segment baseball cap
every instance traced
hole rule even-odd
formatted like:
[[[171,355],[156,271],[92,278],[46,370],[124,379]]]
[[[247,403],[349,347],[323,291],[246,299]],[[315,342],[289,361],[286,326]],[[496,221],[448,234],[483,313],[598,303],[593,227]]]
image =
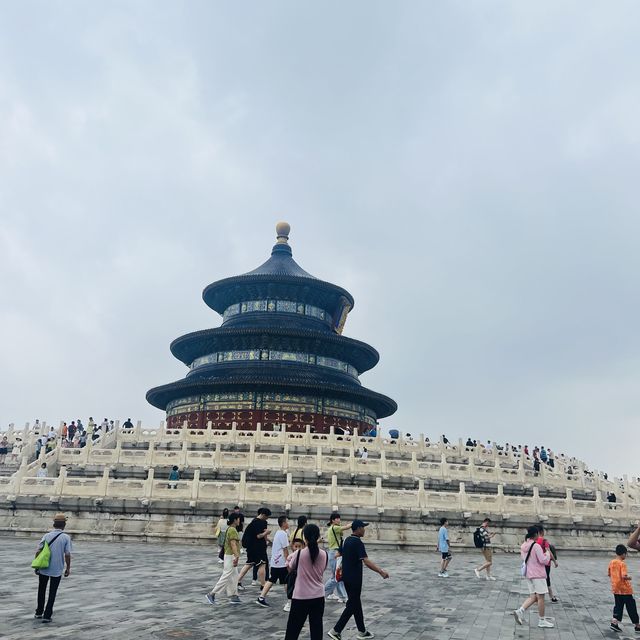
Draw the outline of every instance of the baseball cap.
[[[355,519],[354,521],[353,519],[351,526],[352,530],[355,530],[362,527],[366,527],[370,524],[359,519]]]

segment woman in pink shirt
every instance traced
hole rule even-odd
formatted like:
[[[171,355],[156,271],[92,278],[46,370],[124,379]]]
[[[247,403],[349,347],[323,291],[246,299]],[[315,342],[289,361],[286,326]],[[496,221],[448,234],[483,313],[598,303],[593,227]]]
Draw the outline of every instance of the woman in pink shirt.
[[[323,636],[323,616],[325,603],[323,574],[328,564],[328,556],[326,551],[319,549],[318,542],[320,535],[319,528],[313,524],[307,524],[303,530],[303,536],[306,541],[306,547],[290,555],[287,560],[288,571],[297,570],[297,574],[286,631],[285,640],[298,640],[302,628],[308,616],[311,640],[321,640]]]
[[[516,622],[522,626],[524,619],[524,612],[537,601],[539,618],[538,627],[545,628],[551,628],[555,626],[552,620],[545,618],[545,596],[548,592],[545,567],[550,564],[551,558],[548,543],[544,538],[540,536],[539,526],[534,525],[529,528],[524,542],[521,547],[521,556],[523,565],[523,575],[526,579],[529,592],[529,596],[520,607],[513,612]]]

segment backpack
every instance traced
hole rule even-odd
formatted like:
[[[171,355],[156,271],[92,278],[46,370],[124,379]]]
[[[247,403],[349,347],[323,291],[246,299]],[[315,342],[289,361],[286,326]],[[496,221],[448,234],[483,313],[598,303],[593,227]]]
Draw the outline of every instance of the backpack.
[[[480,526],[474,531],[473,535],[473,539],[474,545],[477,548],[484,548],[485,545],[484,538],[480,530]]]
[[[244,530],[241,542],[243,548],[247,548],[255,543],[256,539],[256,535],[253,530],[256,528],[254,524],[255,520],[254,518],[249,524],[245,530]]]

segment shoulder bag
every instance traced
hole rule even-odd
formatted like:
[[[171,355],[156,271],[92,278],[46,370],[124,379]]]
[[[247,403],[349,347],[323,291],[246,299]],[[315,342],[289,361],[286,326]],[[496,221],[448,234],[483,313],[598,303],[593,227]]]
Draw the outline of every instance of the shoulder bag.
[[[530,547],[525,560],[522,562],[521,569],[521,575],[522,577],[526,577],[527,569],[527,563],[530,557],[533,548],[537,543],[534,541]]]
[[[287,577],[287,585],[286,589],[287,593],[287,599],[292,600],[293,596],[299,563],[301,554],[304,549],[300,549],[297,553],[298,553],[295,564],[295,567],[290,570]]]
[[[31,567],[37,570],[44,569],[49,567],[51,551],[50,553],[50,547],[55,541],[63,532],[61,531],[53,538],[49,544],[45,539],[42,549],[38,553],[32,562]]]

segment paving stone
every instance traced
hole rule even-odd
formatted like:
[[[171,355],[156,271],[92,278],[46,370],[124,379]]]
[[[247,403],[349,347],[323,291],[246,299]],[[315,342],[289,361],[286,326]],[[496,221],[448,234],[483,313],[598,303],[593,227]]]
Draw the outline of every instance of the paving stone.
[[[283,639],[287,616],[282,610],[284,589],[274,587],[268,597],[274,608],[265,611],[254,603],[258,590],[250,587],[241,596],[243,604],[233,608],[222,596],[214,607],[205,603],[204,594],[216,582],[220,569],[214,549],[176,545],[78,541],[74,547],[72,575],[61,583],[51,626],[32,619],[38,582],[30,567],[36,541],[4,538],[0,547],[0,563],[2,567],[0,637],[7,640],[66,638],[77,640],[108,640],[116,638],[130,640],[207,640],[225,636],[229,624],[238,629],[234,637]],[[554,588],[561,602],[547,605],[547,614],[556,618],[556,629],[538,629],[535,609],[529,612],[524,627],[517,626],[510,612],[525,598],[526,586],[519,576],[519,559],[513,555],[496,555],[493,574],[499,579],[492,583],[476,579],[471,568],[480,561],[476,554],[457,554],[452,562],[449,579],[437,578],[438,554],[434,554],[369,548],[372,559],[392,574],[387,582],[365,569],[364,609],[366,622],[378,639],[395,640],[582,640],[638,637],[627,618],[623,624],[624,632],[616,635],[608,629],[612,600],[607,575],[607,556],[561,558],[561,566],[552,573]],[[341,604],[331,601],[326,604],[324,621],[325,633],[340,616]],[[627,562],[637,585],[640,560],[634,554]],[[357,631],[352,621],[343,634],[345,640],[354,640]],[[307,628],[300,638],[309,638]]]

